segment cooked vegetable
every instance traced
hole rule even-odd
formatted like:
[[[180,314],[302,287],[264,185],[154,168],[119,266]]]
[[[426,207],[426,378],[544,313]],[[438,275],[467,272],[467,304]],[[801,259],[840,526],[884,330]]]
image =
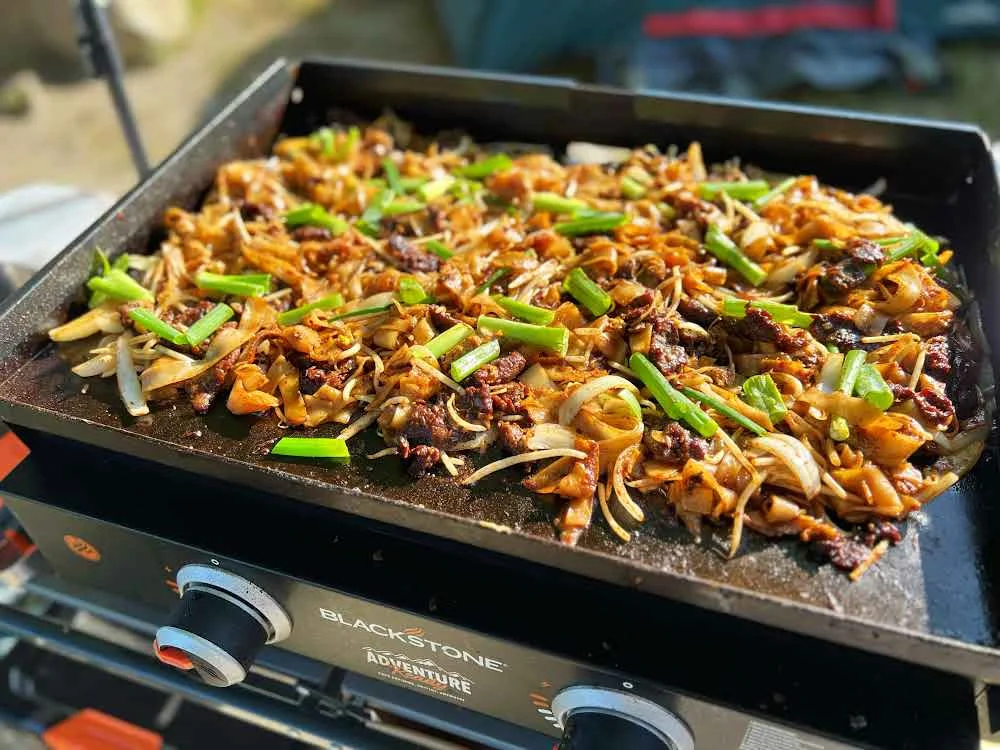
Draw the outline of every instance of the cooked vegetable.
[[[348,230],[348,223],[340,218],[329,214],[323,207],[313,203],[305,203],[283,215],[286,225],[291,228],[303,226],[314,226],[328,229],[332,235],[338,236]]]
[[[316,144],[323,156],[333,156],[335,149],[335,138],[333,130],[327,127],[323,127],[312,134],[312,139]]]
[[[136,300],[153,301],[152,293],[130,277],[123,270],[111,269],[103,276],[90,278],[87,283],[87,287],[93,292],[102,294],[107,298],[125,301],[132,301]]]
[[[621,192],[624,197],[631,200],[637,200],[642,198],[646,192],[646,187],[642,184],[633,178],[628,176],[623,176],[621,180]]]
[[[496,154],[483,160],[458,169],[453,174],[473,180],[481,180],[497,172],[506,171],[512,167],[513,163],[509,156],[505,154]]]
[[[768,431],[764,428],[718,398],[691,388],[686,387],[680,390],[687,397],[700,402],[716,410],[741,426],[757,435],[765,435]]]
[[[568,198],[551,193],[545,192],[535,193],[532,197],[532,205],[535,211],[544,211],[557,214],[574,214],[579,211],[588,210],[588,204],[584,201]]]
[[[566,222],[559,223],[554,226],[555,231],[564,236],[581,236],[597,234],[608,232],[624,224],[627,220],[627,215],[618,213],[598,213]]]
[[[708,251],[723,263],[729,266],[746,278],[754,287],[759,285],[767,278],[767,273],[756,263],[749,258],[721,231],[717,225],[711,225],[705,237],[705,246]]]
[[[837,390],[847,395],[851,395],[854,391],[855,385],[866,360],[867,352],[863,350],[851,350],[845,354],[841,371],[837,383]]]
[[[565,278],[562,288],[590,311],[592,315],[599,316],[605,314],[612,307],[613,301],[611,297],[589,278],[583,269],[578,267],[572,270]]]
[[[744,400],[752,406],[766,413],[773,423],[779,423],[787,412],[787,407],[771,376],[765,373],[747,378],[742,386]]]
[[[390,158],[386,158],[382,162],[383,173],[389,189],[398,194],[403,193],[403,187],[401,183],[401,178],[399,170],[395,163]]]
[[[321,298],[315,301],[281,313],[277,317],[278,323],[283,326],[293,325],[300,322],[311,312],[315,310],[330,310],[338,308],[344,304],[344,297],[339,293],[332,293]]]
[[[753,200],[753,208],[758,211],[773,200],[789,190],[795,183],[797,178],[793,177],[789,177],[762,195],[759,196]]]
[[[225,303],[219,303],[201,318],[192,324],[185,333],[186,342],[192,346],[198,346],[231,318],[235,314],[233,309]]]
[[[754,201],[768,194],[770,190],[768,183],[762,180],[730,182],[704,182],[699,187],[700,196],[707,200],[713,200],[723,193],[736,200],[747,201]]]
[[[488,292],[493,285],[510,274],[510,268],[500,268],[495,271],[478,287],[474,291],[473,296],[475,296]]]
[[[510,297],[502,296],[498,296],[494,298],[501,307],[513,316],[530,323],[541,325],[548,325],[554,320],[555,314],[552,310],[538,307],[524,303]]]
[[[500,343],[496,338],[487,342],[464,354],[453,362],[450,369],[451,376],[456,382],[460,382],[480,368],[498,358],[500,353]]]
[[[417,280],[411,277],[404,276],[399,279],[399,297],[405,304],[410,305],[429,302],[433,302],[433,298],[424,289]]]
[[[473,329],[469,326],[463,323],[457,323],[452,327],[431,339],[425,346],[426,350],[437,360],[456,346],[473,333]]]
[[[265,295],[270,291],[271,279],[270,274],[258,274],[224,275],[207,272],[200,272],[194,276],[195,285],[200,289],[233,296],[252,297]]]
[[[332,459],[341,460],[350,458],[349,450],[344,440],[337,438],[297,437],[283,437],[276,442],[271,450],[271,455],[287,457]]]
[[[672,386],[660,372],[643,354],[635,353],[630,356],[629,364],[630,368],[647,388],[670,418],[686,422],[704,437],[711,437],[717,432],[718,426],[712,419]]]
[[[432,239],[423,244],[425,248],[439,257],[446,260],[454,256],[454,252],[449,249],[444,244],[437,240]]]
[[[455,184],[455,177],[446,176],[420,185],[416,190],[419,197],[426,203],[439,199]]]
[[[565,327],[549,327],[502,319],[485,316],[480,316],[476,325],[480,330],[502,333],[506,338],[532,346],[555,351],[561,355],[565,354],[568,346],[569,332]]]
[[[854,387],[854,393],[869,403],[883,411],[891,407],[894,401],[894,395],[877,369],[872,364],[865,364],[860,368]]]
[[[722,313],[728,317],[741,318],[745,317],[747,306],[767,311],[775,321],[796,327],[807,328],[811,325],[813,320],[812,316],[799,310],[796,306],[767,300],[744,300],[728,297],[723,302]]]
[[[178,345],[182,345],[188,343],[185,334],[172,326],[157,318],[155,314],[148,310],[141,308],[134,308],[129,311],[129,317],[148,331],[169,342]]]

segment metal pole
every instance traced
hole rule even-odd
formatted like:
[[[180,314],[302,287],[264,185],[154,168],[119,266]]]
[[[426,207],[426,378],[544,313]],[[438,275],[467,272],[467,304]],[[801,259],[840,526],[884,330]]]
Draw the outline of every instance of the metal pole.
[[[79,44],[93,75],[102,77],[106,80],[115,109],[134,164],[140,179],[146,176],[150,170],[146,154],[124,86],[124,69],[119,51],[105,11],[109,0],[77,0],[77,8],[80,30]]]

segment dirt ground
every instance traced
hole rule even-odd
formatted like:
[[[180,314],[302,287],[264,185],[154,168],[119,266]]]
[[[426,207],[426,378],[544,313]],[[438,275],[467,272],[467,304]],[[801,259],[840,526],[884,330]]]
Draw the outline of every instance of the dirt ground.
[[[298,57],[312,53],[447,64],[449,56],[428,0],[207,0],[196,28],[186,45],[154,67],[129,71],[127,86],[150,157],[155,162],[167,155],[187,133],[266,65],[279,56]],[[103,82],[81,78],[71,74],[44,78],[32,87],[31,111],[24,117],[0,117],[0,191],[27,182],[49,181],[72,184],[89,189],[120,193],[134,182],[135,176]],[[1000,48],[978,45],[963,45],[943,52],[952,80],[946,90],[916,94],[890,90],[824,95],[808,93],[793,97],[799,101],[978,122],[1000,138],[1000,112],[995,105],[995,82],[1000,80]]]

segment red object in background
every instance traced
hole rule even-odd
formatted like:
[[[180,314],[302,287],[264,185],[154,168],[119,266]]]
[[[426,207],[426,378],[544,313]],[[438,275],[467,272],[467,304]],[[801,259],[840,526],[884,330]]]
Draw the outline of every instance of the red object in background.
[[[3,432],[4,427],[0,426],[0,480],[6,477],[19,464],[28,456],[30,452],[26,445],[12,432],[9,431]]]
[[[841,30],[893,30],[897,25],[895,0],[874,0],[869,6],[834,2],[808,2],[789,5],[768,5],[750,9],[706,9],[694,8],[685,11],[652,13],[645,18],[643,24],[643,35],[652,38],[691,36],[706,36],[740,38],[759,36],[777,36],[808,29]]]
[[[93,709],[84,709],[42,733],[42,739],[50,750],[162,750],[164,745],[161,737],[153,732]]]

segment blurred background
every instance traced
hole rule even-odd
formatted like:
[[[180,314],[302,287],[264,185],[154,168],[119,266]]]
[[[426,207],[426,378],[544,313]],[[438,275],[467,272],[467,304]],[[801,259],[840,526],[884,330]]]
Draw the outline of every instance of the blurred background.
[[[1000,78],[1000,0],[702,0],[387,0],[113,0],[108,9],[127,64],[127,87],[150,158],[155,162],[171,151],[185,135],[275,57],[316,53],[566,76],[612,84],[783,100],[978,122],[996,139],[1000,138],[996,85]],[[78,48],[72,0],[4,0],[0,5],[0,191],[37,182],[61,183],[106,196],[119,194],[136,180],[104,83],[87,77]]]

